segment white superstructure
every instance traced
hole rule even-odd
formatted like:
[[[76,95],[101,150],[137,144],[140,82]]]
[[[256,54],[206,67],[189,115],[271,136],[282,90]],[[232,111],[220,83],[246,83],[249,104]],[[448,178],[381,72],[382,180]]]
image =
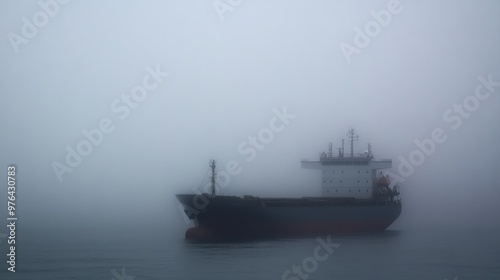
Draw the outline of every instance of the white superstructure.
[[[368,150],[359,156],[353,156],[353,141],[357,140],[357,136],[352,128],[348,133],[351,146],[351,152],[350,156],[344,156],[344,148],[339,148],[339,154],[335,158],[332,153],[332,145],[330,144],[328,153],[320,153],[320,161],[301,161],[302,168],[315,169],[321,170],[322,174],[322,196],[329,197],[353,197],[359,199],[372,199],[376,192],[377,170],[384,169],[392,167],[392,160],[373,160],[370,144],[368,144]]]

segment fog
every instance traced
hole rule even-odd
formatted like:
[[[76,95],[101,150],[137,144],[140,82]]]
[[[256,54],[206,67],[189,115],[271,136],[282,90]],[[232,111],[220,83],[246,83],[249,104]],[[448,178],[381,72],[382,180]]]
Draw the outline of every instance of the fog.
[[[0,23],[3,39],[0,43],[0,127],[1,131],[0,150],[1,209],[7,206],[7,165],[17,165],[17,214],[24,229],[32,231],[81,229],[101,233],[132,229],[182,237],[187,227],[175,197],[176,193],[190,193],[202,184],[208,172],[208,160],[215,159],[221,173],[229,161],[236,161],[242,170],[220,192],[224,194],[293,197],[320,195],[320,172],[300,168],[301,159],[316,160],[332,141],[335,152],[350,127],[355,128],[360,136],[354,147],[355,153],[362,152],[371,143],[375,157],[393,159],[392,174],[399,174],[398,167],[417,147],[415,140],[432,139],[434,129],[440,129],[446,140],[436,146],[401,184],[403,212],[392,228],[406,230],[427,230],[476,228],[486,230],[500,227],[496,214],[500,211],[498,180],[500,152],[500,86],[500,36],[500,4],[496,1],[401,1],[395,11],[374,36],[359,35],[381,10],[387,11],[389,1],[243,1],[216,7],[212,1],[59,1],[46,22],[32,29],[25,22],[44,21],[35,17],[43,9],[37,1],[5,1],[0,4]],[[290,119],[275,121],[280,127],[261,150],[254,148],[255,156],[241,152],[241,147],[250,148],[249,137],[257,137],[263,129],[269,129],[277,114],[290,114]],[[99,128],[91,147],[80,148],[88,154],[68,167],[68,147],[74,151],[83,140],[90,143],[82,130],[89,134]],[[138,86],[148,89],[135,101],[126,101]],[[475,95],[478,85],[482,85],[480,96]],[[462,115],[454,104],[461,104]],[[3,221],[8,214],[1,212]]]

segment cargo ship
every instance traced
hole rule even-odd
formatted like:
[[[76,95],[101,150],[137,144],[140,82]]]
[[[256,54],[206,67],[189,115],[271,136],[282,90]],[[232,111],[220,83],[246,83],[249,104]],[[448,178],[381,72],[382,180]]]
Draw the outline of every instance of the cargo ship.
[[[380,170],[392,168],[392,160],[388,159],[374,160],[370,143],[364,153],[353,155],[353,142],[359,139],[353,128],[346,133],[350,144],[350,155],[344,155],[344,139],[335,156],[330,142],[328,152],[321,152],[317,161],[301,161],[301,168],[321,170],[321,197],[275,198],[258,197],[252,195],[236,196],[220,195],[216,193],[216,162],[212,159],[209,165],[211,169],[211,186],[210,193],[194,194],[180,194],[176,195],[189,219],[194,221],[195,227],[189,228],[185,233],[185,238],[191,240],[216,240],[262,238],[291,238],[306,237],[330,234],[347,234],[368,233],[384,231],[399,217],[402,207],[399,186],[391,184],[390,178]]]

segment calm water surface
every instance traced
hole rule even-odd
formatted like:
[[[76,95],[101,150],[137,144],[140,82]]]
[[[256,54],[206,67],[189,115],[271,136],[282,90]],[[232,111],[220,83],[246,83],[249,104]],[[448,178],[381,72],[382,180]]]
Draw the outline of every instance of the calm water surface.
[[[322,246],[317,239],[269,240],[246,242],[207,244],[188,243],[181,239],[154,237],[141,234],[126,238],[113,238],[97,241],[67,239],[59,242],[47,242],[42,239],[26,238],[19,244],[17,270],[15,274],[6,271],[6,264],[3,260],[0,279],[52,279],[114,279],[118,280],[163,279],[345,279],[431,279],[439,280],[448,279],[500,279],[500,233],[496,232],[467,230],[463,231],[435,232],[389,231],[381,234],[357,236],[333,236],[330,241],[341,245],[330,252]],[[7,244],[1,242],[3,257]],[[321,239],[327,242],[327,236],[320,236]]]

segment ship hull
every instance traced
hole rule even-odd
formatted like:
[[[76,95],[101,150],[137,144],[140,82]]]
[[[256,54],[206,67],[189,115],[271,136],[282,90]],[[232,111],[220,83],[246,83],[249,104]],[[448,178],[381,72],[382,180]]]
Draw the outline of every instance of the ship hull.
[[[328,234],[349,234],[378,232],[383,231],[393,223],[399,216],[401,212],[401,204],[397,201],[360,200],[345,198],[262,198],[250,196],[241,197],[229,196],[217,196],[184,194],[177,196],[189,218],[195,221],[196,227],[188,229],[185,234],[186,239],[203,240],[251,238],[290,238],[314,236]]]

